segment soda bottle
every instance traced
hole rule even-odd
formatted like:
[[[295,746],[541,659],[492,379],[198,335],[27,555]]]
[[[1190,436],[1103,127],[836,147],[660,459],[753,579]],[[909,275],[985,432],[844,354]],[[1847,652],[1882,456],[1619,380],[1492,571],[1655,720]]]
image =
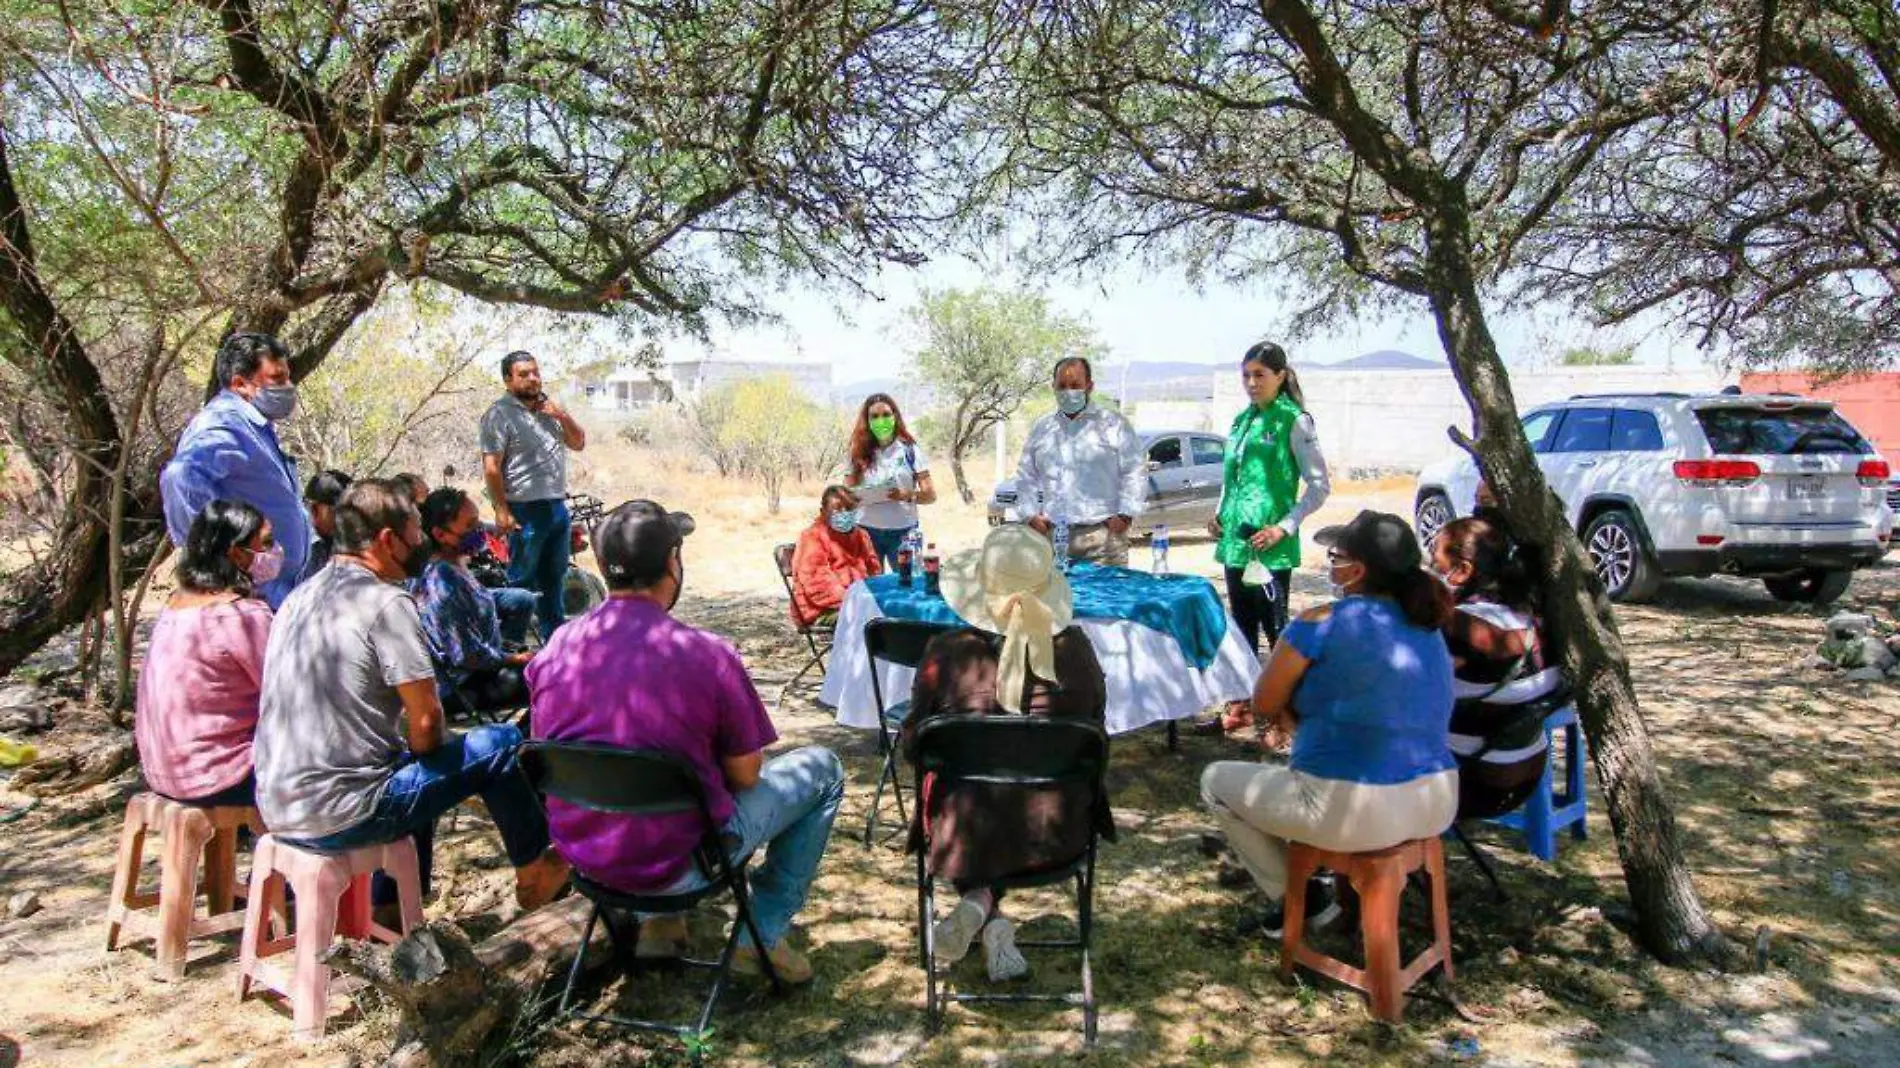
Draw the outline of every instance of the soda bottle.
[[[1062,518],[1055,518],[1052,523],[1051,537],[1055,566],[1058,571],[1066,573],[1070,570],[1070,529],[1068,521]]]
[[[940,569],[941,563],[934,542],[927,546],[923,556],[923,567],[926,592],[932,595],[940,595]]]
[[[1158,575],[1169,574],[1169,563],[1168,559],[1170,544],[1169,535],[1165,525],[1156,525],[1151,536],[1152,560],[1151,572]]]
[[[913,555],[911,535],[907,534],[900,543],[896,558],[896,571],[900,586],[909,588],[912,584],[912,575]]]

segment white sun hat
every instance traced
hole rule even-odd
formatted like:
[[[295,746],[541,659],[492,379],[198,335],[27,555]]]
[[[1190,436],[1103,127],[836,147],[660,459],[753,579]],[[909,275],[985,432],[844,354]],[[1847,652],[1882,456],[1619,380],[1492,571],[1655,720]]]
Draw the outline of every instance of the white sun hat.
[[[1051,542],[1025,525],[1009,524],[994,528],[980,549],[961,552],[944,563],[941,575],[942,593],[952,610],[972,626],[1004,637],[999,663],[997,695],[999,704],[1010,711],[1019,713],[1027,672],[1054,681],[1053,637],[1069,626],[1073,619],[1072,591],[1064,575],[1055,569]]]

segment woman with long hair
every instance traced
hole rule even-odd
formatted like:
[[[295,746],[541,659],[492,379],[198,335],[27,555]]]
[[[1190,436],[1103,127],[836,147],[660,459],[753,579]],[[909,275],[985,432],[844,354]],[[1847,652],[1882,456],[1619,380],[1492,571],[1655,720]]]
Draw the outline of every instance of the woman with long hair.
[[[508,651],[525,641],[527,619],[517,612],[510,621],[515,634],[505,633],[495,597],[467,568],[468,558],[482,547],[486,538],[476,502],[460,489],[444,488],[429,493],[421,507],[422,529],[432,557],[413,586],[437,678],[437,687],[447,705],[457,697],[474,711],[502,711],[525,707],[529,698],[522,671],[533,654]]]
[[[861,502],[860,522],[886,568],[895,568],[897,555],[906,536],[918,526],[918,506],[934,503],[936,497],[927,459],[908,428],[894,399],[886,393],[873,393],[864,400],[851,435],[845,484],[856,492]]]
[[[274,613],[255,591],[280,575],[286,556],[274,540],[270,522],[250,504],[222,499],[210,501],[192,523],[176,570],[178,585],[156,621],[137,687],[135,733],[145,779],[155,792],[190,804],[246,806],[256,803],[252,743],[258,721],[263,661]]]
[[[1455,672],[1450,744],[1460,766],[1460,819],[1490,818],[1516,809],[1537,788],[1548,759],[1548,741],[1542,722],[1564,698],[1561,669],[1547,661],[1536,609],[1536,587],[1524,554],[1499,522],[1473,516],[1451,522],[1438,532],[1431,547],[1432,567],[1453,592],[1456,609],[1444,631]]]
[[[1257,925],[1274,938],[1282,929],[1287,843],[1292,840],[1339,852],[1365,852],[1440,834],[1452,824],[1459,803],[1459,773],[1448,740],[1453,697],[1453,665],[1441,632],[1454,614],[1450,589],[1427,569],[1411,528],[1398,516],[1363,511],[1349,524],[1320,531],[1314,540],[1329,548],[1330,580],[1339,598],[1333,604],[1310,610],[1288,626],[1255,687],[1255,711],[1293,739],[1288,765],[1219,761],[1205,769],[1202,796],[1250,876],[1273,905]],[[1320,882],[1306,896],[1308,930],[1332,921],[1340,911],[1329,883]]]
[[[1221,505],[1208,531],[1219,540],[1215,555],[1223,568],[1230,609],[1251,649],[1259,655],[1263,637],[1270,648],[1287,622],[1292,571],[1300,564],[1299,526],[1322,506],[1330,493],[1330,478],[1311,415],[1307,413],[1297,375],[1280,345],[1263,341],[1246,350],[1241,364],[1242,380],[1250,404],[1234,418],[1226,446]],[[1246,702],[1233,702],[1219,722],[1220,729],[1236,730],[1252,724],[1253,714]]]

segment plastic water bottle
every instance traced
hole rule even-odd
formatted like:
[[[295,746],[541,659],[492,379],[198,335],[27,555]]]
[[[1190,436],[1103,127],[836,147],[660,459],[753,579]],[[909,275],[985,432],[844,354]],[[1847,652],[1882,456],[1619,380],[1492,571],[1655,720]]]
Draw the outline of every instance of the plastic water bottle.
[[[1169,574],[1169,555],[1170,541],[1166,525],[1156,525],[1151,536],[1152,558],[1151,573],[1159,575]]]
[[[1057,570],[1066,574],[1070,568],[1070,524],[1065,518],[1055,518],[1052,522],[1051,538],[1055,565]]]

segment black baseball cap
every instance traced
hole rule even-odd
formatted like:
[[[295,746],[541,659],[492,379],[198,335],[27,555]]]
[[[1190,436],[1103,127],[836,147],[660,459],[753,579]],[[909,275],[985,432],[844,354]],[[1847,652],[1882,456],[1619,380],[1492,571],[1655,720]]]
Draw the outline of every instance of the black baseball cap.
[[[1350,523],[1326,527],[1315,534],[1314,541],[1323,546],[1340,549],[1353,559],[1382,574],[1398,574],[1420,567],[1423,562],[1422,552],[1410,526],[1400,516],[1363,509]]]
[[[692,517],[684,512],[670,512],[656,502],[642,499],[627,502],[615,508],[601,522],[594,532],[594,550],[609,584],[621,587],[651,582],[665,575],[671,554],[697,527]]]

